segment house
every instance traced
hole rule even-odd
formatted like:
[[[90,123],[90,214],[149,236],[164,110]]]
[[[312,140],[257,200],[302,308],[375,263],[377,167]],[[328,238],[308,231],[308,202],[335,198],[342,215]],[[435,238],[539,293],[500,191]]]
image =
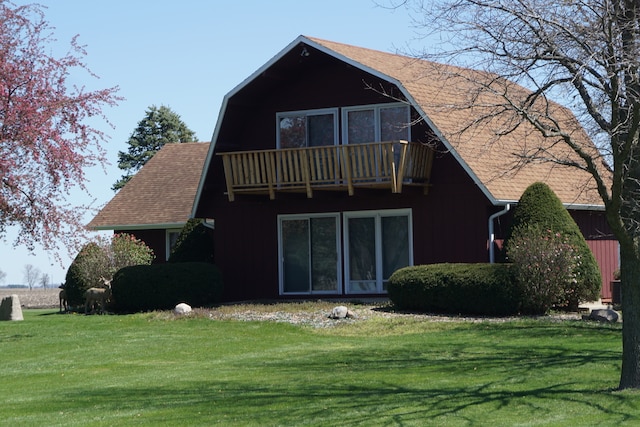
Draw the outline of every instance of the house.
[[[164,145],[101,210],[87,226],[95,230],[113,230],[117,233],[124,232],[134,235],[145,242],[154,252],[157,262],[163,262],[168,259],[171,247],[177,239],[182,228],[190,217],[203,166],[210,143],[173,143]]]
[[[529,184],[543,180],[556,192],[580,227],[603,272],[603,300],[611,297],[610,281],[618,262],[618,246],[609,229],[590,175],[577,169],[541,162],[519,166],[520,155],[541,143],[540,135],[525,125],[515,128],[499,114],[493,115],[487,100],[472,108],[452,108],[464,104],[474,93],[473,81],[493,75],[309,37],[300,36],[225,96],[194,196],[191,217],[214,219],[215,260],[223,275],[226,300],[326,297],[358,297],[385,296],[388,277],[402,266],[446,262],[489,262],[507,231],[514,205]],[[133,231],[140,237],[163,238],[162,227],[138,219],[135,208],[143,218],[150,208],[131,206],[126,207],[133,216],[127,220],[94,220],[94,224]],[[559,143],[550,148],[557,158],[571,160],[574,154]],[[594,146],[579,126],[576,131],[588,150]],[[566,120],[576,120],[566,109],[553,103]],[[121,190],[142,185],[135,178]],[[172,200],[164,192],[151,200]],[[525,90],[513,84],[509,90]]]

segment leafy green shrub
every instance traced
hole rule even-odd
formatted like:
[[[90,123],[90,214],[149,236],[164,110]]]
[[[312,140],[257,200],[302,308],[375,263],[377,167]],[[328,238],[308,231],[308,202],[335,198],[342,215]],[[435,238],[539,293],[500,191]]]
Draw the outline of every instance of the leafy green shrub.
[[[89,288],[102,285],[100,277],[110,279],[116,271],[125,266],[150,264],[154,258],[153,251],[142,241],[137,239],[133,236],[125,233],[119,233],[106,238],[100,237],[84,246],[71,264],[67,272],[64,286],[69,304],[76,307],[84,304],[84,292]]]
[[[572,292],[572,288],[578,279],[578,270],[575,265],[579,262],[575,247],[569,243],[567,238],[559,233],[542,229],[538,226],[532,225],[527,227],[521,226],[511,238],[507,247],[508,258],[513,262],[513,273],[522,297],[522,312],[529,314],[544,314],[553,306],[566,300],[566,296]]]
[[[450,264],[446,263],[406,267],[398,270],[389,278],[388,287],[389,297],[396,307],[403,309],[456,314],[505,315],[518,313],[520,301],[517,288],[514,283],[510,264]]]
[[[207,262],[214,263],[213,242],[213,238],[211,230],[204,225],[201,219],[190,219],[183,228],[170,255],[168,262]]]
[[[574,247],[575,266],[574,279],[565,284],[565,290],[557,304],[576,310],[580,302],[594,300],[598,298],[601,286],[601,274],[596,260],[578,226],[555,194],[546,184],[538,182],[528,187],[522,195],[514,212],[513,224],[504,246],[509,248],[511,239],[515,236],[521,235],[527,227],[535,226],[542,230],[549,230],[553,233],[560,233],[566,244],[569,244]]]
[[[220,273],[215,265],[208,263],[174,263],[134,266],[123,268],[115,274],[112,284],[113,299],[116,311],[129,312],[172,309],[176,304],[184,302],[192,306],[204,306],[213,304],[219,301],[222,294],[222,282]]]

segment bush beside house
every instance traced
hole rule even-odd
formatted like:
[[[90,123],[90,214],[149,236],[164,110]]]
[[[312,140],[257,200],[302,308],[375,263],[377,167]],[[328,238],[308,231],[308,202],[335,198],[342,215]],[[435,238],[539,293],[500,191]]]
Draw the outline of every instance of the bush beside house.
[[[80,251],[70,266],[66,275],[64,287],[68,304],[73,307],[84,305],[84,293],[89,288],[102,286],[101,276],[110,280],[117,271],[125,266],[150,264],[154,258],[153,251],[142,241],[129,234],[123,233],[113,234],[110,238],[99,238],[92,242],[87,243]]]
[[[509,248],[513,239],[520,239],[524,236],[531,239],[532,230],[538,230],[535,234],[542,232],[549,231],[563,239],[564,244],[570,244],[574,249],[574,264],[571,279],[563,282],[561,294],[551,304],[567,307],[572,310],[577,310],[579,302],[596,300],[599,296],[601,285],[601,274],[596,260],[579,228],[560,200],[547,184],[538,182],[529,186],[522,195],[514,212],[512,227],[505,242],[507,250],[507,258],[509,262]],[[546,238],[538,235],[534,238]]]
[[[450,264],[446,263],[407,267],[397,270],[390,278],[388,284],[389,297],[396,307],[400,309],[453,314],[500,315],[509,315],[518,313],[520,305],[518,289],[513,278],[511,264]]]
[[[134,266],[123,268],[117,272],[112,283],[114,306],[117,311],[124,312],[130,312],[172,309],[179,303],[186,303],[195,307],[210,305],[220,301],[222,293],[222,283],[220,271],[213,264],[200,262],[186,262],[184,263],[174,263]]]

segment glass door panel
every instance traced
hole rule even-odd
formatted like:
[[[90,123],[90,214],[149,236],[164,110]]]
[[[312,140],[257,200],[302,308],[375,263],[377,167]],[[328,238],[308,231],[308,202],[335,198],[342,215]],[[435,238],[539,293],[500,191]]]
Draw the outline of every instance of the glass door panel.
[[[395,107],[384,107],[380,109],[380,123],[381,141],[404,140],[409,140],[408,106],[397,106]]]
[[[375,292],[376,288],[377,278],[375,217],[364,217],[360,218],[348,218],[348,237],[349,245],[348,249],[349,257],[349,290],[352,292]]]
[[[368,110],[361,110],[349,111],[347,115],[347,136],[349,144],[370,143],[376,141],[375,132],[375,112],[372,108]]]
[[[308,130],[308,146],[311,147],[335,145],[335,141],[334,114],[321,114],[317,115],[309,115],[307,124]]]
[[[336,243],[337,233],[336,218],[313,218],[310,220],[311,224],[311,285],[311,291],[337,291],[338,287],[338,253]]]
[[[281,275],[283,293],[312,293],[316,292],[325,293],[336,293],[339,289],[339,261],[337,216],[329,217],[311,217],[292,219],[282,219],[280,228],[281,238],[281,254],[282,258]]]
[[[407,216],[389,216],[381,218],[382,249],[382,264],[383,290],[387,291],[387,282],[390,276],[398,269],[410,265],[409,242],[409,229]]]
[[[310,269],[309,268],[309,244],[308,240],[309,232],[309,222],[305,219],[300,220],[290,220],[282,221],[282,244],[283,266],[283,290],[285,293],[294,292],[307,292],[309,288]]]
[[[306,115],[290,115],[292,116],[282,117],[279,120],[279,136],[280,148],[301,148],[306,146],[306,134],[307,130]]]

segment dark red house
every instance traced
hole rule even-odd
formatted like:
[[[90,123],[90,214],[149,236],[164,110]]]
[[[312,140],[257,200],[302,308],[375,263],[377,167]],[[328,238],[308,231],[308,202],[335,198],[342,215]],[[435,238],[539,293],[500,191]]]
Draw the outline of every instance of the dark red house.
[[[473,108],[468,107],[476,80],[496,76],[382,52],[301,36],[231,91],[224,99],[199,182],[191,217],[214,219],[215,260],[223,274],[226,300],[304,297],[357,297],[385,295],[387,279],[396,269],[408,265],[447,262],[489,262],[509,225],[511,210],[527,186],[536,181],[546,182],[558,195],[581,228],[600,265],[603,275],[603,300],[611,297],[609,283],[618,264],[617,242],[611,236],[590,176],[578,169],[540,162],[520,166],[521,153],[545,143],[558,159],[576,159],[574,154],[522,124],[518,126],[491,111],[497,104],[480,99]],[[576,130],[587,148],[594,146],[581,128]],[[565,108],[552,104],[568,120],[576,120]],[[514,85],[509,90],[525,90]]]

